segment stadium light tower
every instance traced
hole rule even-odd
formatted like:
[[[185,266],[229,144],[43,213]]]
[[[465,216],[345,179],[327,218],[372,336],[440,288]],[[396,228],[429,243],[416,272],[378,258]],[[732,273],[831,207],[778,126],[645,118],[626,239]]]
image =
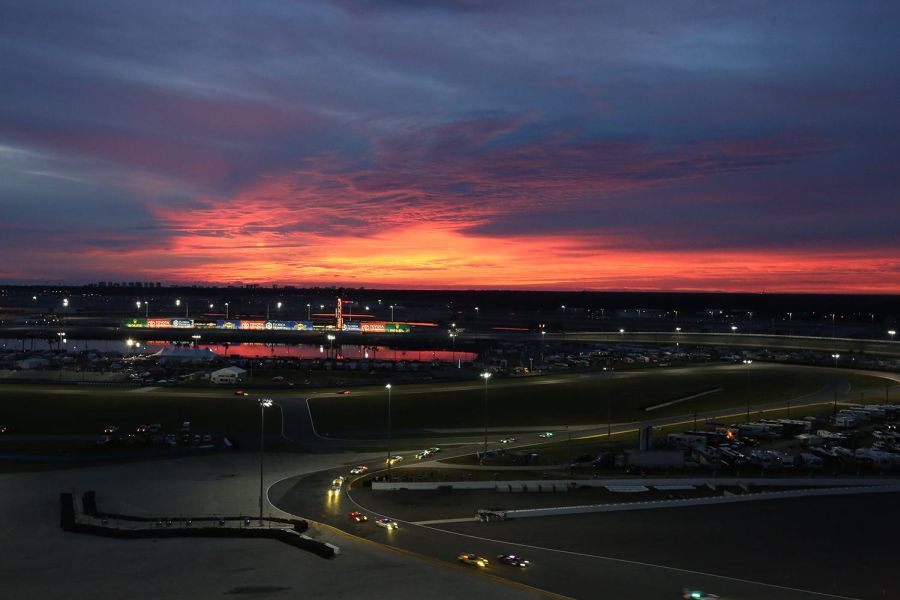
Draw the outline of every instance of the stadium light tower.
[[[264,439],[264,419],[265,409],[271,407],[273,403],[272,399],[268,398],[260,398],[258,401],[261,411],[260,457],[259,468],[260,475],[259,484],[259,525],[263,527],[263,461]]]
[[[894,330],[892,329],[887,332],[891,339],[891,341],[894,341],[894,338],[896,334],[896,330]]]
[[[484,381],[484,392],[483,396],[484,410],[484,446],[482,455],[482,459],[486,456],[487,446],[488,411],[487,392],[487,385],[488,381],[491,376],[491,372],[485,371],[481,375]]]
[[[746,422],[749,423],[750,421],[750,366],[753,362],[752,359],[745,359],[741,362],[748,368],[746,369],[747,375],[747,389],[746,412]]]
[[[389,383],[385,385],[388,395],[388,409],[387,413],[388,419],[387,421],[388,431],[387,466],[388,470],[388,481],[391,482],[390,472],[392,463],[391,454],[392,437],[391,418],[391,395],[392,385]]]

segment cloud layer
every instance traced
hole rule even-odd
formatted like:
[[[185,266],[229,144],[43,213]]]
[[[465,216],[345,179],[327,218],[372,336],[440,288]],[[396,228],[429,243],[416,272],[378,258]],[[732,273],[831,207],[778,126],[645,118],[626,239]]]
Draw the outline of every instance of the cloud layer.
[[[850,7],[846,2],[626,3],[564,2],[210,2],[0,2],[0,233],[0,281],[74,281],[140,279],[180,282],[264,282],[379,286],[900,292],[900,169],[900,72],[897,68],[899,7],[878,1]]]

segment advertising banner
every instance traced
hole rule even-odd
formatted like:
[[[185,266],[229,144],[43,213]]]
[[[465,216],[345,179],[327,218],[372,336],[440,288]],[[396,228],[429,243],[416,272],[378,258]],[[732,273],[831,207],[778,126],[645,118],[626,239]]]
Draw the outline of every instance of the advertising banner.
[[[172,328],[172,320],[167,318],[147,318],[146,323],[147,328]]]
[[[360,322],[350,322],[348,321],[343,323],[342,330],[350,332],[361,332],[361,326]]]
[[[384,333],[386,330],[385,325],[386,327],[386,322],[364,322],[360,324],[360,331],[367,333]]]
[[[294,329],[300,331],[313,331],[313,323],[310,321],[298,321],[295,325]]]
[[[142,318],[133,318],[131,319],[127,319],[123,321],[123,326],[127,328],[146,328],[147,326],[146,319]]]
[[[295,330],[296,321],[270,320],[265,322],[265,330]]]
[[[216,328],[221,329],[241,329],[241,320],[216,320]]]
[[[194,328],[194,320],[190,319],[181,318],[171,319],[171,326],[175,328]]]
[[[240,329],[245,330],[265,330],[265,321],[259,320],[241,320],[240,323]]]
[[[410,326],[405,323],[385,323],[385,331],[389,333],[410,333]]]

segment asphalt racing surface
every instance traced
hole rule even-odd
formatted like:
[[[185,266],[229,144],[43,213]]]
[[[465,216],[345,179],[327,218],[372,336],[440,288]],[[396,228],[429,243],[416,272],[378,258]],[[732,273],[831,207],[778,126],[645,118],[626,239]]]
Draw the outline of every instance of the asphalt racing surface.
[[[571,516],[493,523],[470,522],[417,525],[403,520],[403,507],[390,517],[400,520],[399,530],[387,530],[374,524],[379,514],[358,501],[374,491],[355,492],[348,467],[281,480],[269,489],[268,500],[280,510],[331,526],[345,533],[477,575],[490,575],[556,595],[577,598],[613,598],[620,599],[677,598],[685,586],[718,594],[724,600],[796,600],[816,598],[892,598],[900,593],[892,574],[894,555],[887,540],[899,539],[900,524],[887,525],[897,498],[895,494],[774,501],[724,506]],[[492,561],[486,570],[462,565],[455,558],[462,552],[473,552]],[[525,570],[497,563],[496,556],[511,551],[532,561]],[[341,474],[349,478],[340,494],[327,493],[333,479]],[[352,522],[347,513],[359,509],[369,516],[367,523]],[[874,532],[885,543],[872,542]],[[369,462],[372,471],[381,465]]]

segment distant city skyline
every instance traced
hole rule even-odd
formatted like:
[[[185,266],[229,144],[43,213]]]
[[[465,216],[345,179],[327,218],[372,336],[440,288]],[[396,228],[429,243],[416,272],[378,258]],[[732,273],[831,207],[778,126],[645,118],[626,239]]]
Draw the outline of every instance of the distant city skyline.
[[[244,4],[162,1],[134,4],[95,0],[75,3],[0,1],[0,254],[0,282],[76,284],[115,281],[405,288],[860,293],[900,293],[900,110],[899,3],[867,2],[604,3],[519,1],[259,2]]]

